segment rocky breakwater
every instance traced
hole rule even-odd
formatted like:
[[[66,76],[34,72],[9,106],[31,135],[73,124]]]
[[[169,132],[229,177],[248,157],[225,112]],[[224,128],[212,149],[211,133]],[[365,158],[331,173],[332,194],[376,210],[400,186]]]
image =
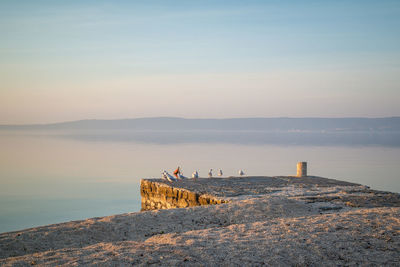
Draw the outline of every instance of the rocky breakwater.
[[[142,211],[159,209],[182,208],[195,206],[219,204],[226,203],[227,201],[221,198],[209,195],[210,194],[188,190],[184,188],[179,188],[179,182],[171,183],[158,179],[142,179],[140,184],[141,200]]]

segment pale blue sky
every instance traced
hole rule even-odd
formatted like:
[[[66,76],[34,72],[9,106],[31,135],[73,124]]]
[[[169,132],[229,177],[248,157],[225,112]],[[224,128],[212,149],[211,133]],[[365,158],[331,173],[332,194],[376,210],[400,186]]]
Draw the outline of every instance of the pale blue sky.
[[[400,116],[400,1],[175,1],[2,1],[0,3],[0,124],[49,122],[93,118],[116,118],[162,116],[176,116],[192,118],[217,117],[267,117],[286,116],[297,117]]]

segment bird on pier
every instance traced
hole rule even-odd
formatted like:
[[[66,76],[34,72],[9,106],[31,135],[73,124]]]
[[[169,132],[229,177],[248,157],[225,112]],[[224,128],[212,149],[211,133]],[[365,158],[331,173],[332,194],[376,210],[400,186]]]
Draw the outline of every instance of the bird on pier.
[[[199,177],[197,170],[192,173],[192,178],[195,179]]]
[[[239,170],[239,175],[241,176],[245,175],[244,174],[243,170]]]
[[[208,177],[211,178],[212,178],[212,170],[214,169],[210,169],[208,173]]]
[[[171,182],[176,181],[177,181],[177,179],[171,175],[166,171],[164,170],[163,174],[163,178],[165,176],[167,180]]]
[[[168,180],[168,178],[166,174],[166,173],[165,169],[162,173],[162,179],[167,180]]]
[[[218,176],[222,176],[223,174],[222,170],[220,169],[218,173]]]

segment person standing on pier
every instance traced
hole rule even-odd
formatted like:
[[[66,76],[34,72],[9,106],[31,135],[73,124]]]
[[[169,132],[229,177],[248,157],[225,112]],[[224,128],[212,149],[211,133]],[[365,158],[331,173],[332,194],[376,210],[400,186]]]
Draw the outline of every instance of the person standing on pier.
[[[181,173],[179,165],[178,167],[173,173],[176,178],[179,179],[179,176]]]

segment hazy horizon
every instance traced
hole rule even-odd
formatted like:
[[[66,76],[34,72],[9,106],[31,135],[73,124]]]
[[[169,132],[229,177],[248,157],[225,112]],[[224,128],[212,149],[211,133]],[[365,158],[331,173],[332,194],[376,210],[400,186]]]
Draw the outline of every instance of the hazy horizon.
[[[255,119],[329,119],[366,119],[385,119],[400,118],[400,116],[394,115],[392,116],[385,116],[381,117],[377,116],[365,117],[354,117],[350,116],[336,117],[322,117],[318,116],[302,117],[291,116],[291,117],[286,116],[264,117],[260,116],[256,117],[198,117],[188,117],[166,116],[160,116],[138,117],[127,117],[107,118],[109,119],[101,118],[83,118],[64,121],[55,121],[24,123],[10,123],[4,124],[0,123],[0,126],[17,126],[40,125],[59,124],[79,122],[92,121],[113,121],[132,120],[155,119],[171,119],[194,120],[218,120]]]

